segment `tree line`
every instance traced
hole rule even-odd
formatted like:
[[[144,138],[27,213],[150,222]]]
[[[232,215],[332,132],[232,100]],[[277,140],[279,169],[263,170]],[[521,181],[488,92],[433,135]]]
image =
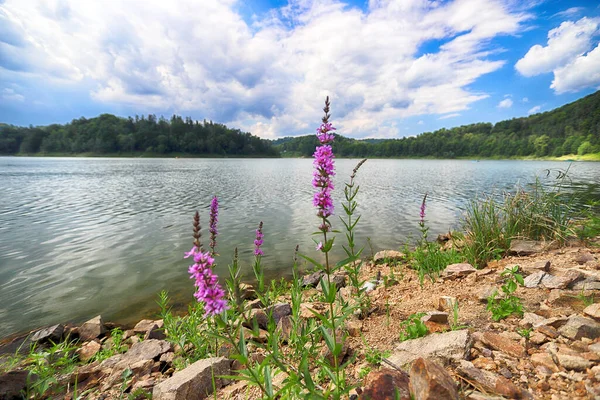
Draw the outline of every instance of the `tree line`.
[[[494,157],[501,158],[534,156],[539,157],[549,156],[558,157],[571,154],[584,155],[590,153],[600,153],[600,91],[591,95],[551,111],[520,118],[502,121],[495,124],[487,123],[479,123],[423,133],[415,137],[381,140],[377,139],[357,140],[337,136],[332,147],[337,157],[423,157],[444,158],[467,157]],[[285,155],[302,156],[309,157],[314,151],[317,141],[314,135],[291,138],[284,138],[274,141],[274,145]]]
[[[140,153],[164,154],[179,153],[194,155],[223,156],[312,156],[318,143],[315,135],[282,138],[274,141],[266,140],[212,121],[197,121],[175,115],[169,120],[153,115],[122,118],[106,113],[93,119],[80,118],[64,125],[56,124],[40,127],[22,127],[0,124],[0,154],[66,154],[89,153],[99,154]],[[572,154],[600,153],[600,91],[551,111],[522,118],[516,118],[496,123],[479,123],[423,133],[417,136],[398,139],[373,139],[359,140],[338,136],[333,146],[336,157],[382,157],[399,158],[418,157],[449,158],[462,157],[479,158],[541,157],[550,156],[557,157]]]
[[[40,127],[22,127],[0,124],[0,154],[52,154],[63,153],[67,154],[90,153],[96,154],[141,153],[163,154],[180,153],[195,155],[228,156],[279,156],[278,150],[268,141],[236,129],[231,129],[224,125],[210,121],[195,121],[188,117],[184,119],[176,114],[169,120],[153,115],[122,118],[109,114],[103,114],[95,118],[80,118],[64,125],[56,124]]]

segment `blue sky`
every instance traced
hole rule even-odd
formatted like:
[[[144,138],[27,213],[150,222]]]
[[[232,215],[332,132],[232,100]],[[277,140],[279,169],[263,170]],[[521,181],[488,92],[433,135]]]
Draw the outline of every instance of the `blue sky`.
[[[324,96],[331,96],[333,121],[341,134],[352,137],[402,137],[442,128],[477,122],[492,122],[550,110],[600,89],[600,2],[589,0],[446,0],[348,1],[326,0],[173,0],[100,1],[86,0],[0,0],[0,122],[22,125],[42,125],[108,113],[124,116],[152,113],[167,116],[175,113],[200,120],[210,119],[268,138],[311,133],[318,126]]]

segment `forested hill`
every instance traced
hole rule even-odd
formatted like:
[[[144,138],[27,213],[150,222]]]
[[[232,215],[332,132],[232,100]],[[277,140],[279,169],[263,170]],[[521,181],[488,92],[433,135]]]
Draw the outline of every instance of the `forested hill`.
[[[563,155],[576,154],[600,153],[600,91],[552,111],[499,122],[494,125],[490,123],[479,123],[425,133],[409,138],[382,140],[356,140],[337,136],[333,146],[335,155],[345,157],[429,157],[443,158],[466,157],[496,157],[500,158],[534,156],[539,157],[550,156],[559,157]],[[311,156],[318,142],[315,135],[278,139],[272,143],[285,155]]]
[[[55,124],[41,127],[18,127],[0,123],[0,154],[68,154],[91,153],[100,155],[105,154],[126,154],[147,153],[157,155],[175,153],[217,156],[279,156],[278,152],[268,141],[236,129],[231,129],[221,124],[206,121],[200,122],[191,119],[174,116],[169,120],[151,115],[139,117],[120,118],[109,114],[103,114],[95,118],[80,118],[64,125]]]

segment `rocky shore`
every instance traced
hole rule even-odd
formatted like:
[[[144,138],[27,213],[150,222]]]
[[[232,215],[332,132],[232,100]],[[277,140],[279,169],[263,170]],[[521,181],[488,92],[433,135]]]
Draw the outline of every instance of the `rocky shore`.
[[[545,243],[513,241],[510,256],[478,270],[467,264],[450,264],[436,282],[425,280],[421,287],[416,273],[405,265],[402,253],[391,251],[378,253],[361,271],[365,279],[370,278],[369,296],[371,301],[370,315],[350,318],[345,326],[348,336],[343,353],[353,361],[346,367],[347,378],[356,385],[351,398],[366,399],[428,399],[460,399],[481,400],[504,399],[600,399],[600,238],[586,246],[576,243],[555,249]],[[197,399],[215,395],[220,399],[251,399],[260,397],[257,389],[244,383],[218,378],[224,375],[234,375],[239,365],[230,358],[226,347],[219,356],[198,361],[177,371],[176,346],[167,341],[161,320],[142,320],[133,327],[121,327],[123,331],[118,340],[121,351],[102,361],[93,361],[97,353],[115,346],[115,338],[110,334],[114,326],[98,316],[79,326],[64,326],[60,324],[42,329],[0,345],[0,364],[6,364],[18,350],[26,353],[34,342],[41,349],[68,337],[76,343],[77,367],[71,372],[55,378],[64,391],[52,398],[74,399],[75,391],[78,399]],[[488,297],[504,283],[502,272],[516,266],[525,279],[514,294],[522,300],[525,310],[522,317],[513,316],[495,323],[486,307]],[[21,398],[30,377],[22,361],[0,372],[0,400]],[[311,310],[321,311],[324,305],[318,302],[317,276],[306,276],[302,318],[315,318]],[[400,341],[401,322],[417,313],[425,313],[419,318],[428,329],[427,336]],[[290,299],[284,294],[274,306],[274,315],[284,338],[290,311]],[[338,286],[341,297],[351,300],[354,294],[341,275]],[[251,315],[265,328],[264,310],[254,308]],[[261,348],[250,344],[251,357],[258,359],[265,356]],[[285,383],[284,373],[273,377],[274,387]],[[384,355],[379,363],[373,363],[369,350]],[[249,335],[248,340],[260,343],[265,337]],[[252,288],[246,286],[248,301],[252,300]]]

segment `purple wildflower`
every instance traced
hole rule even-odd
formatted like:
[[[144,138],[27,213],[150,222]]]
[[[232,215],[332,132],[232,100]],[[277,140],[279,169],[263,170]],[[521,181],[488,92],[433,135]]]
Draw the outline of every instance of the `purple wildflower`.
[[[256,231],[256,237],[254,241],[255,248],[254,251],[254,255],[257,256],[262,256],[265,254],[264,253],[260,247],[263,243],[263,239],[264,235],[262,231],[263,226],[263,222],[262,221],[259,223],[259,227]]]
[[[214,196],[211,202],[210,211],[209,223],[210,241],[209,246],[211,249],[211,254],[215,254],[216,241],[216,237],[218,233],[217,229],[218,215],[218,208],[219,204],[216,196]]]
[[[314,159],[314,168],[312,186],[321,190],[314,194],[313,204],[318,210],[317,215],[325,220],[333,214],[334,208],[331,192],[334,188],[331,178],[335,175],[334,164],[334,157],[332,149],[329,144],[334,141],[334,134],[329,132],[336,130],[328,120],[329,101],[327,97],[325,111],[326,115],[321,125],[317,130],[317,136],[321,144],[316,149],[313,155]],[[324,232],[329,231],[329,224],[324,222],[319,229]]]
[[[185,259],[193,255],[194,264],[187,268],[191,279],[195,279],[195,285],[197,289],[193,296],[199,301],[204,302],[205,316],[214,315],[221,313],[227,309],[227,303],[224,299],[225,293],[219,284],[217,275],[212,270],[215,260],[209,252],[203,252],[195,245],[190,251],[185,253]]]
[[[420,224],[423,225],[424,225],[425,221],[426,201],[427,197],[427,193],[426,193],[423,198],[420,210]]]
[[[323,248],[323,243],[321,242],[319,242],[316,247],[316,250],[322,250]]]

